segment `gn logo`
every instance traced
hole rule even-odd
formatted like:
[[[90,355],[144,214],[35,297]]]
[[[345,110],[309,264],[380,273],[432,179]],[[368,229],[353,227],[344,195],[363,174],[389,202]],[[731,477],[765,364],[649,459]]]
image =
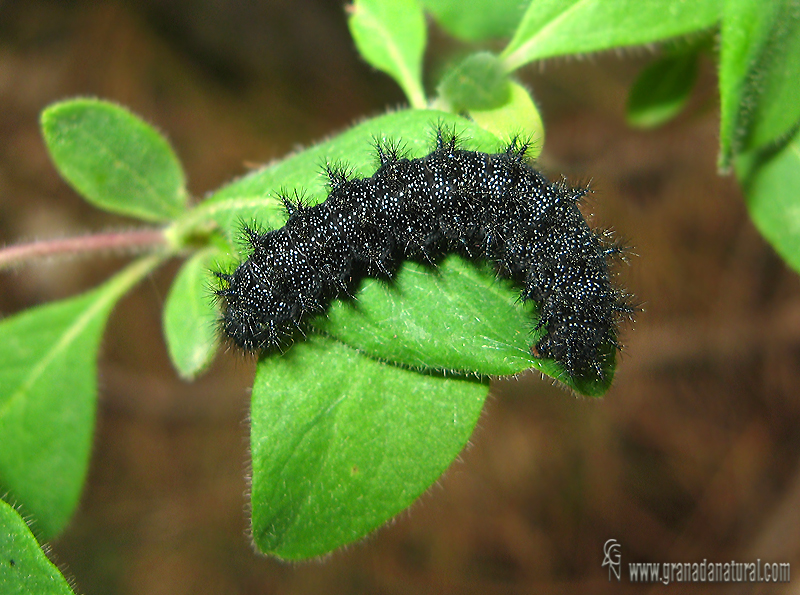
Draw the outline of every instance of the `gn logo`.
[[[608,567],[609,571],[609,581],[611,581],[612,573],[616,577],[617,581],[621,581],[621,545],[614,539],[610,539],[604,543],[604,559],[601,567]]]

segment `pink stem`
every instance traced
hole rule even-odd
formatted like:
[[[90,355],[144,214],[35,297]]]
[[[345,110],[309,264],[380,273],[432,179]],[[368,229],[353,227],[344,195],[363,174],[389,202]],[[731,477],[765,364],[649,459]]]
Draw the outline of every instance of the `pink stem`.
[[[128,252],[137,252],[159,247],[163,247],[167,245],[162,229],[144,229],[135,231],[105,233],[69,238],[37,241],[0,248],[0,270],[6,269],[27,261],[55,256],[69,256],[93,252],[123,251]]]

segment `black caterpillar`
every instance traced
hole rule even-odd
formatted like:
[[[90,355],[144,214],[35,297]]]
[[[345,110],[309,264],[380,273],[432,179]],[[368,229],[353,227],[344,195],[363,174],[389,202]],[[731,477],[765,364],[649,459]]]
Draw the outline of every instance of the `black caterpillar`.
[[[370,178],[352,179],[342,167],[327,167],[331,193],[324,202],[311,206],[299,198],[280,197],[290,217],[283,228],[263,233],[244,228],[252,253],[232,274],[216,273],[223,285],[216,292],[223,300],[222,328],[235,344],[249,351],[277,347],[307,316],[324,311],[335,297],[349,292],[364,275],[391,278],[404,259],[416,259],[434,263],[439,256],[454,251],[469,257],[482,257],[493,263],[499,273],[522,286],[521,301],[533,300],[539,305],[539,324],[546,332],[530,351],[537,357],[556,359],[572,378],[594,372],[603,377],[603,352],[619,348],[617,339],[619,319],[634,312],[627,295],[612,285],[608,261],[622,248],[591,230],[576,205],[588,188],[571,188],[563,183],[551,183],[525,160],[528,144],[513,140],[506,150],[495,155],[461,149],[455,135],[438,128],[435,149],[425,157],[410,159],[401,156],[397,143],[376,143],[380,166]]]

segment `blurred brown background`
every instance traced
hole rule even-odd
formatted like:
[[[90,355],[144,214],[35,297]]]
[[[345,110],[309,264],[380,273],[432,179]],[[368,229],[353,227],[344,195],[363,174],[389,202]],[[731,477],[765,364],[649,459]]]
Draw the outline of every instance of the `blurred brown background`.
[[[637,255],[620,273],[646,309],[625,333],[626,347],[613,389],[600,401],[576,398],[534,374],[496,382],[470,447],[432,490],[388,527],[366,540],[320,562],[286,565],[254,553],[249,544],[245,509],[248,393],[253,364],[225,353],[202,379],[187,385],[172,371],[161,336],[160,309],[177,262],[158,272],[119,305],[110,323],[101,359],[99,419],[90,475],[80,509],[66,533],[53,544],[54,557],[83,594],[440,593],[614,593],[666,589],[611,583],[601,565],[603,544],[612,537],[622,544],[623,561],[800,561],[800,279],[779,260],[750,224],[736,182],[716,175],[718,113],[713,63],[706,62],[689,108],[676,122],[654,132],[633,131],[623,123],[626,89],[653,53],[638,49],[624,54],[554,61],[519,73],[538,99],[548,128],[542,168],[577,181],[593,180],[595,223],[611,226],[631,242]],[[237,175],[404,101],[397,86],[359,59],[348,35],[342,0],[262,1],[162,0],[106,2],[30,0],[0,3],[0,244],[136,226],[89,207],[61,181],[50,164],[38,132],[37,115],[49,102],[76,95],[99,96],[125,104],[167,133],[185,165],[193,195],[200,197]],[[123,257],[38,265],[0,274],[0,310],[4,315],[89,288],[121,266]],[[788,585],[670,585],[670,592],[800,592],[797,581]],[[455,48],[435,30],[428,71],[434,72]]]

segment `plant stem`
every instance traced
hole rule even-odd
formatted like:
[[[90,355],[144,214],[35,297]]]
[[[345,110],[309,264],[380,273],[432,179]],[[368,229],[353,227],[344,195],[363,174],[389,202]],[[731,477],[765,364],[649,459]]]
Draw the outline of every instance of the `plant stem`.
[[[168,245],[162,229],[141,229],[129,231],[104,233],[61,239],[43,240],[0,248],[0,271],[26,262],[44,258],[72,256],[98,252],[133,252],[152,251],[163,248]]]

